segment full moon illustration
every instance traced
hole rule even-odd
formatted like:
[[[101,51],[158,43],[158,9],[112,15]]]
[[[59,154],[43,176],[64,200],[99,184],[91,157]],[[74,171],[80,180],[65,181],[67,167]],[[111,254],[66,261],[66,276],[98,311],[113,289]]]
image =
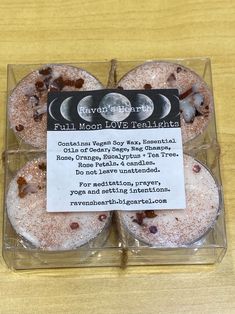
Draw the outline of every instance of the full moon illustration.
[[[61,114],[65,120],[72,121],[70,112],[71,106],[71,101],[73,97],[69,97],[67,98],[61,103],[60,110]]]
[[[92,109],[94,103],[93,98],[91,95],[88,95],[80,100],[77,107],[77,111],[80,117],[84,120],[88,122],[92,122],[93,120],[93,114],[91,110],[91,107]]]
[[[136,98],[135,107],[136,111],[135,112],[135,116],[136,120],[141,121],[146,119],[150,117],[152,114],[154,110],[154,104],[153,102],[147,95],[143,94],[137,94]]]
[[[171,104],[168,98],[165,96],[161,94],[158,95],[160,99],[159,103],[160,117],[158,118],[162,119],[164,118],[170,113],[171,109]]]
[[[100,112],[103,117],[108,120],[113,121],[122,121],[126,119],[129,115],[131,111],[131,104],[127,97],[118,93],[109,93],[104,96],[101,100],[99,106]]]
[[[57,120],[55,117],[54,113],[52,113],[56,110],[53,110],[53,106],[57,99],[56,97],[55,99],[53,99],[49,105],[48,110],[49,113],[52,119]]]

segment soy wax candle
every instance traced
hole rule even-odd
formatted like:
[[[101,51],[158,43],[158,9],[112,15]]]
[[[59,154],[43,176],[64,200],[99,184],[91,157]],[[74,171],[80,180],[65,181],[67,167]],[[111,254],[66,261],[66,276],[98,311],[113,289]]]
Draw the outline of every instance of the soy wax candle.
[[[46,144],[47,110],[47,98],[48,92],[69,91],[81,91],[102,89],[103,85],[91,74],[84,70],[73,66],[65,65],[57,65],[51,64],[32,72],[22,79],[16,86],[10,95],[8,103],[8,114],[11,128],[16,133],[17,137],[21,139],[26,143],[39,148],[45,148]],[[61,108],[61,113],[68,121],[68,109],[69,103],[62,105]]]
[[[130,71],[121,78],[117,84],[118,89],[128,89],[139,90],[143,89],[147,90],[152,89],[178,89],[179,93],[180,111],[181,125],[183,142],[185,143],[193,139],[204,132],[211,118],[214,109],[212,93],[203,79],[192,70],[176,63],[157,61],[159,62],[147,62]]]
[[[7,214],[12,226],[21,239],[22,245],[51,251],[62,250],[69,250],[77,248],[94,241],[99,240],[100,245],[104,242],[107,237],[110,220],[110,212],[86,212],[50,213],[46,211],[46,160],[42,157],[28,162],[24,167],[20,169],[9,185],[6,201],[7,210]]]
[[[150,246],[163,247],[178,247],[186,245],[190,245],[196,242],[208,232],[215,222],[219,212],[220,206],[220,197],[218,187],[213,177],[206,167],[190,156],[184,155],[185,188],[186,194],[186,209],[139,211],[127,211],[119,212],[120,220],[124,230],[134,238]]]

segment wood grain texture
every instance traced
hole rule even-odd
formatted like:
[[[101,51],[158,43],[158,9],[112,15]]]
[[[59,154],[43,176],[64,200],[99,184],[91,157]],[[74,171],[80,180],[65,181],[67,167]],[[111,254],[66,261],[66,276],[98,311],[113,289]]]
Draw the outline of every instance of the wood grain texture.
[[[93,313],[235,313],[235,201],[235,168],[234,164],[235,146],[234,108],[235,90],[235,2],[231,0],[176,0],[149,0],[145,1],[133,0],[82,0],[78,1],[44,0],[1,0],[0,5],[0,122],[0,152],[4,146],[6,67],[8,63],[22,63],[75,62],[81,60],[104,60],[112,58],[127,60],[211,56],[212,64],[218,135],[221,147],[221,167],[225,199],[228,240],[228,251],[222,263],[214,266],[131,267],[124,271],[115,268],[54,270],[33,273],[21,272],[16,273],[9,271],[1,259],[0,266],[0,313]],[[1,177],[1,200],[3,186]]]

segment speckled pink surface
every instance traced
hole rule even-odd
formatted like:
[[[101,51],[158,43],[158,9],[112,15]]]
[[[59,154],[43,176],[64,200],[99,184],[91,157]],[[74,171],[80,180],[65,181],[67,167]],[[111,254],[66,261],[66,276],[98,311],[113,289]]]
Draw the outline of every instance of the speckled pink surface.
[[[185,154],[184,159],[185,178],[186,200],[186,209],[178,210],[172,210],[154,211],[157,217],[151,218],[145,217],[145,212],[135,212],[133,211],[119,212],[120,218],[125,230],[137,239],[151,246],[172,247],[186,245],[193,243],[205,234],[215,221],[219,211],[220,201],[218,188],[214,179],[206,168],[189,156]],[[135,221],[136,217],[136,213],[142,213],[145,218],[143,218],[143,223],[140,225]],[[152,226],[156,227],[157,231],[156,233],[151,233],[149,228]],[[192,170],[199,167],[200,167],[199,173]]]
[[[132,70],[122,77],[117,84],[120,87],[124,89],[145,89],[145,85],[149,84],[152,89],[164,89],[175,88],[179,90],[179,94],[183,94],[195,84],[197,86],[197,90],[204,96],[204,102],[202,110],[205,114],[196,116],[193,123],[186,123],[181,115],[182,138],[184,143],[196,137],[204,131],[212,115],[214,109],[212,93],[203,79],[191,70],[181,65],[168,62],[147,62]],[[173,73],[175,79],[170,79]]]
[[[35,121],[33,117],[36,109],[45,105],[47,101],[48,88],[46,88],[42,91],[38,91],[35,86],[35,83],[39,81],[43,81],[47,76],[41,74],[36,70],[31,73],[20,81],[10,95],[8,102],[8,113],[10,124],[10,126],[20,139],[21,139],[26,143],[39,148],[45,148],[46,144],[46,131],[47,117],[46,113],[42,115],[41,121]],[[93,76],[84,70],[76,67],[65,65],[48,65],[42,68],[50,67],[53,73],[49,74],[51,82],[61,76],[65,80],[74,80],[83,79],[84,83],[80,89],[73,86],[65,86],[60,90],[65,91],[81,91],[102,89],[103,87],[101,83]],[[36,95],[39,99],[39,103],[37,107],[32,105],[29,97]],[[17,131],[17,129],[18,125],[23,126],[23,130]]]
[[[107,227],[110,222],[110,212],[70,213],[48,213],[46,210],[46,171],[39,168],[40,165],[45,165],[45,158],[39,158],[29,162],[19,171],[14,179],[10,183],[6,201],[8,217],[14,229],[23,239],[28,241],[33,246],[47,250],[66,250],[78,248],[98,236],[102,236],[100,233]],[[19,189],[17,180],[23,177],[28,185],[26,190],[30,191],[23,197],[19,197]],[[104,215],[102,220],[100,215]]]

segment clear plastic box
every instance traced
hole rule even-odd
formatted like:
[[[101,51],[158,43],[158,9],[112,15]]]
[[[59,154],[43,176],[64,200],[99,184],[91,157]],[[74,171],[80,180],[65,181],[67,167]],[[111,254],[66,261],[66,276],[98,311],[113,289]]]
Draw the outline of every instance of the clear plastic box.
[[[69,250],[48,250],[35,247],[15,231],[8,218],[6,202],[10,182],[27,162],[46,154],[44,148],[36,148],[26,143],[17,136],[10,126],[7,115],[6,142],[3,158],[5,169],[4,223],[3,230],[3,258],[10,269],[18,269],[56,268],[65,267],[117,266],[123,268],[134,265],[206,264],[212,264],[221,261],[226,251],[226,235],[222,189],[219,165],[219,155],[220,151],[216,133],[215,115],[212,109],[209,121],[203,132],[193,139],[183,144],[184,153],[191,156],[204,165],[213,176],[217,184],[220,200],[217,218],[200,239],[187,245],[169,246],[148,245],[136,237],[125,228],[117,211],[112,213],[110,220],[98,236],[78,248]],[[113,60],[105,62],[80,62],[72,66],[84,69],[90,73],[100,81],[105,88],[114,89],[119,87],[119,81],[125,74],[144,63],[154,61],[124,61]],[[175,63],[186,67],[196,72],[207,84],[213,92],[212,82],[211,65],[209,58],[163,60],[162,62]],[[19,82],[28,74],[44,65],[8,65],[8,97]]]

